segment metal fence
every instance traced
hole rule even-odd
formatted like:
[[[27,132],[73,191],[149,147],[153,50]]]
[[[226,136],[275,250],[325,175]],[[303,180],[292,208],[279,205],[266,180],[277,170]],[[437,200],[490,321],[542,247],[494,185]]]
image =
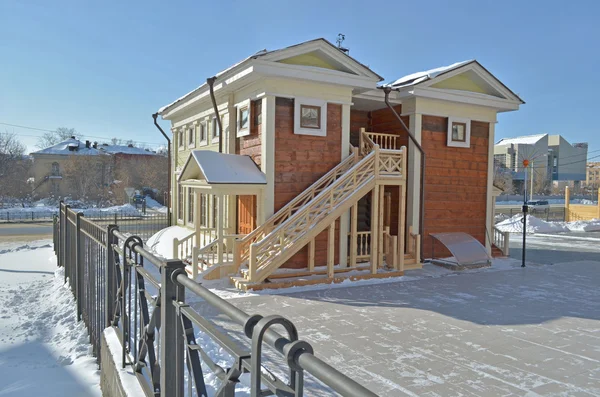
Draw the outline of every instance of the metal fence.
[[[565,221],[565,208],[561,206],[559,207],[550,207],[544,210],[532,210],[531,206],[528,208],[530,209],[529,214],[546,221]],[[515,207],[498,207],[497,205],[495,215],[505,215],[506,219],[515,215],[522,214],[522,209]],[[498,222],[502,219],[497,219]]]
[[[77,313],[87,326],[95,356],[100,357],[100,338],[103,328],[112,326],[117,328],[122,344],[122,367],[131,366],[147,396],[207,396],[205,369],[221,381],[214,395],[225,397],[234,396],[242,374],[250,374],[251,396],[302,396],[304,392],[304,372],[308,373],[342,396],[377,396],[370,391],[315,356],[311,345],[299,339],[297,330],[292,322],[280,315],[249,315],[189,278],[181,260],[161,260],[144,248],[142,237],[124,234],[117,225],[95,223],[70,209],[61,202],[59,219],[54,225],[54,242],[59,266],[64,266],[65,273],[77,302]],[[228,319],[243,333],[246,343],[240,343],[231,332],[221,328],[209,318],[202,316],[185,301],[198,298]],[[207,338],[233,358],[232,364],[225,367],[216,363],[202,343]],[[267,365],[263,360],[263,347],[268,347],[279,359]],[[274,330],[273,326],[283,327],[288,335],[284,336]]]

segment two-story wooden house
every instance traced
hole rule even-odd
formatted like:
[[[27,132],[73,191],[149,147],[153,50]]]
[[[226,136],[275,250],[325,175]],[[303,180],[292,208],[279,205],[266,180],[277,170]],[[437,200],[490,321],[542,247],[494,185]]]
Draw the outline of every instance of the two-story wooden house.
[[[523,101],[475,60],[406,76],[386,85],[381,76],[322,38],[274,51],[261,51],[217,74],[211,89],[208,82],[158,111],[162,118],[171,122],[173,134],[172,223],[191,228],[189,237],[174,242],[174,256],[190,259],[192,272],[205,271],[207,277],[231,276],[240,288],[258,288],[266,282],[281,285],[337,281],[347,277],[377,277],[401,274],[405,270],[421,266],[421,251],[426,258],[435,243],[428,236],[435,232],[463,232],[471,235],[491,252],[493,193],[492,179],[494,130],[498,112],[517,110]],[[445,249],[441,244],[435,251],[443,255]],[[427,159],[423,170],[421,149]]]

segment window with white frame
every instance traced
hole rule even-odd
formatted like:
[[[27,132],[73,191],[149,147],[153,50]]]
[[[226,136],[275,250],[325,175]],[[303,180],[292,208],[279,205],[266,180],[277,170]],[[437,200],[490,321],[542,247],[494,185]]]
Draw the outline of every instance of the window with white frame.
[[[213,141],[219,140],[218,139],[220,135],[219,123],[217,121],[217,117],[215,116],[214,115],[211,121],[211,127],[213,139]]]
[[[178,220],[179,220],[183,222],[184,216],[184,187],[180,185],[179,184],[178,191]]]
[[[237,135],[238,137],[242,136],[246,136],[250,134],[250,104],[249,100],[247,100],[238,105],[237,116]]]
[[[217,223],[218,219],[217,214],[218,213],[217,210],[218,202],[217,197],[216,195],[212,195],[212,212],[211,210],[212,216],[212,227],[215,228],[217,227]]]
[[[461,118],[449,117],[448,121],[447,140],[447,145],[451,147],[459,147],[466,148],[470,147],[470,143],[471,123],[470,119]]]
[[[327,101],[310,98],[295,98],[294,103],[294,133],[302,135],[327,136]]]
[[[200,194],[200,225],[203,227],[207,227],[207,205],[206,194]]]
[[[194,207],[195,203],[194,196],[194,192],[192,188],[188,188],[188,223],[193,224],[194,222]]]
[[[206,144],[207,142],[207,126],[205,121],[201,121],[199,125],[199,136],[200,144]]]
[[[187,128],[188,140],[188,147],[191,147],[189,148],[195,147],[195,135],[194,126],[190,126],[192,127]]]
[[[179,149],[183,149],[185,145],[185,133],[183,128],[180,128],[178,131],[178,137]]]

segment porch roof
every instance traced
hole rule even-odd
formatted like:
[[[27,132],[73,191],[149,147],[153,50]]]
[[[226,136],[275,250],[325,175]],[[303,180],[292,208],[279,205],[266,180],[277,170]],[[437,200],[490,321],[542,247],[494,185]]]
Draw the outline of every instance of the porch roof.
[[[186,162],[178,179],[179,183],[189,181],[200,182],[200,185],[208,186],[213,185],[266,185],[266,176],[258,167],[249,156],[222,153],[206,150],[194,150],[190,154]]]

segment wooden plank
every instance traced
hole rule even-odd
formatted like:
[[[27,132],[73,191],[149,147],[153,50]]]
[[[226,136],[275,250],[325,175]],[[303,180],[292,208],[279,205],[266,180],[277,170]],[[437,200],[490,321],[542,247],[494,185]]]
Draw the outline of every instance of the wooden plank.
[[[357,254],[357,237],[358,215],[358,202],[353,205],[352,209],[351,220],[351,235],[350,248],[351,252],[350,255],[350,262],[349,266],[352,267],[356,266]]]
[[[398,214],[398,255],[399,261],[397,270],[402,271],[404,270],[405,246],[406,239],[405,226],[406,202],[405,191],[404,187],[400,185],[399,190],[399,196],[400,202]]]
[[[376,185],[372,190],[371,211],[371,270],[372,274],[377,273],[379,255],[378,254],[378,241],[377,237],[379,233],[379,224],[378,220],[379,212],[379,189]]]
[[[314,270],[315,258],[315,240],[313,239],[309,242],[308,247],[308,268],[309,272]]]
[[[327,251],[328,257],[327,261],[328,275],[329,277],[333,277],[334,273],[335,245],[335,221],[329,226],[328,241],[328,247]]]
[[[378,265],[381,266],[383,265],[384,246],[383,242],[384,230],[384,211],[385,207],[384,202],[385,190],[385,186],[381,185],[379,188],[379,200],[378,233],[377,238],[378,236]]]

